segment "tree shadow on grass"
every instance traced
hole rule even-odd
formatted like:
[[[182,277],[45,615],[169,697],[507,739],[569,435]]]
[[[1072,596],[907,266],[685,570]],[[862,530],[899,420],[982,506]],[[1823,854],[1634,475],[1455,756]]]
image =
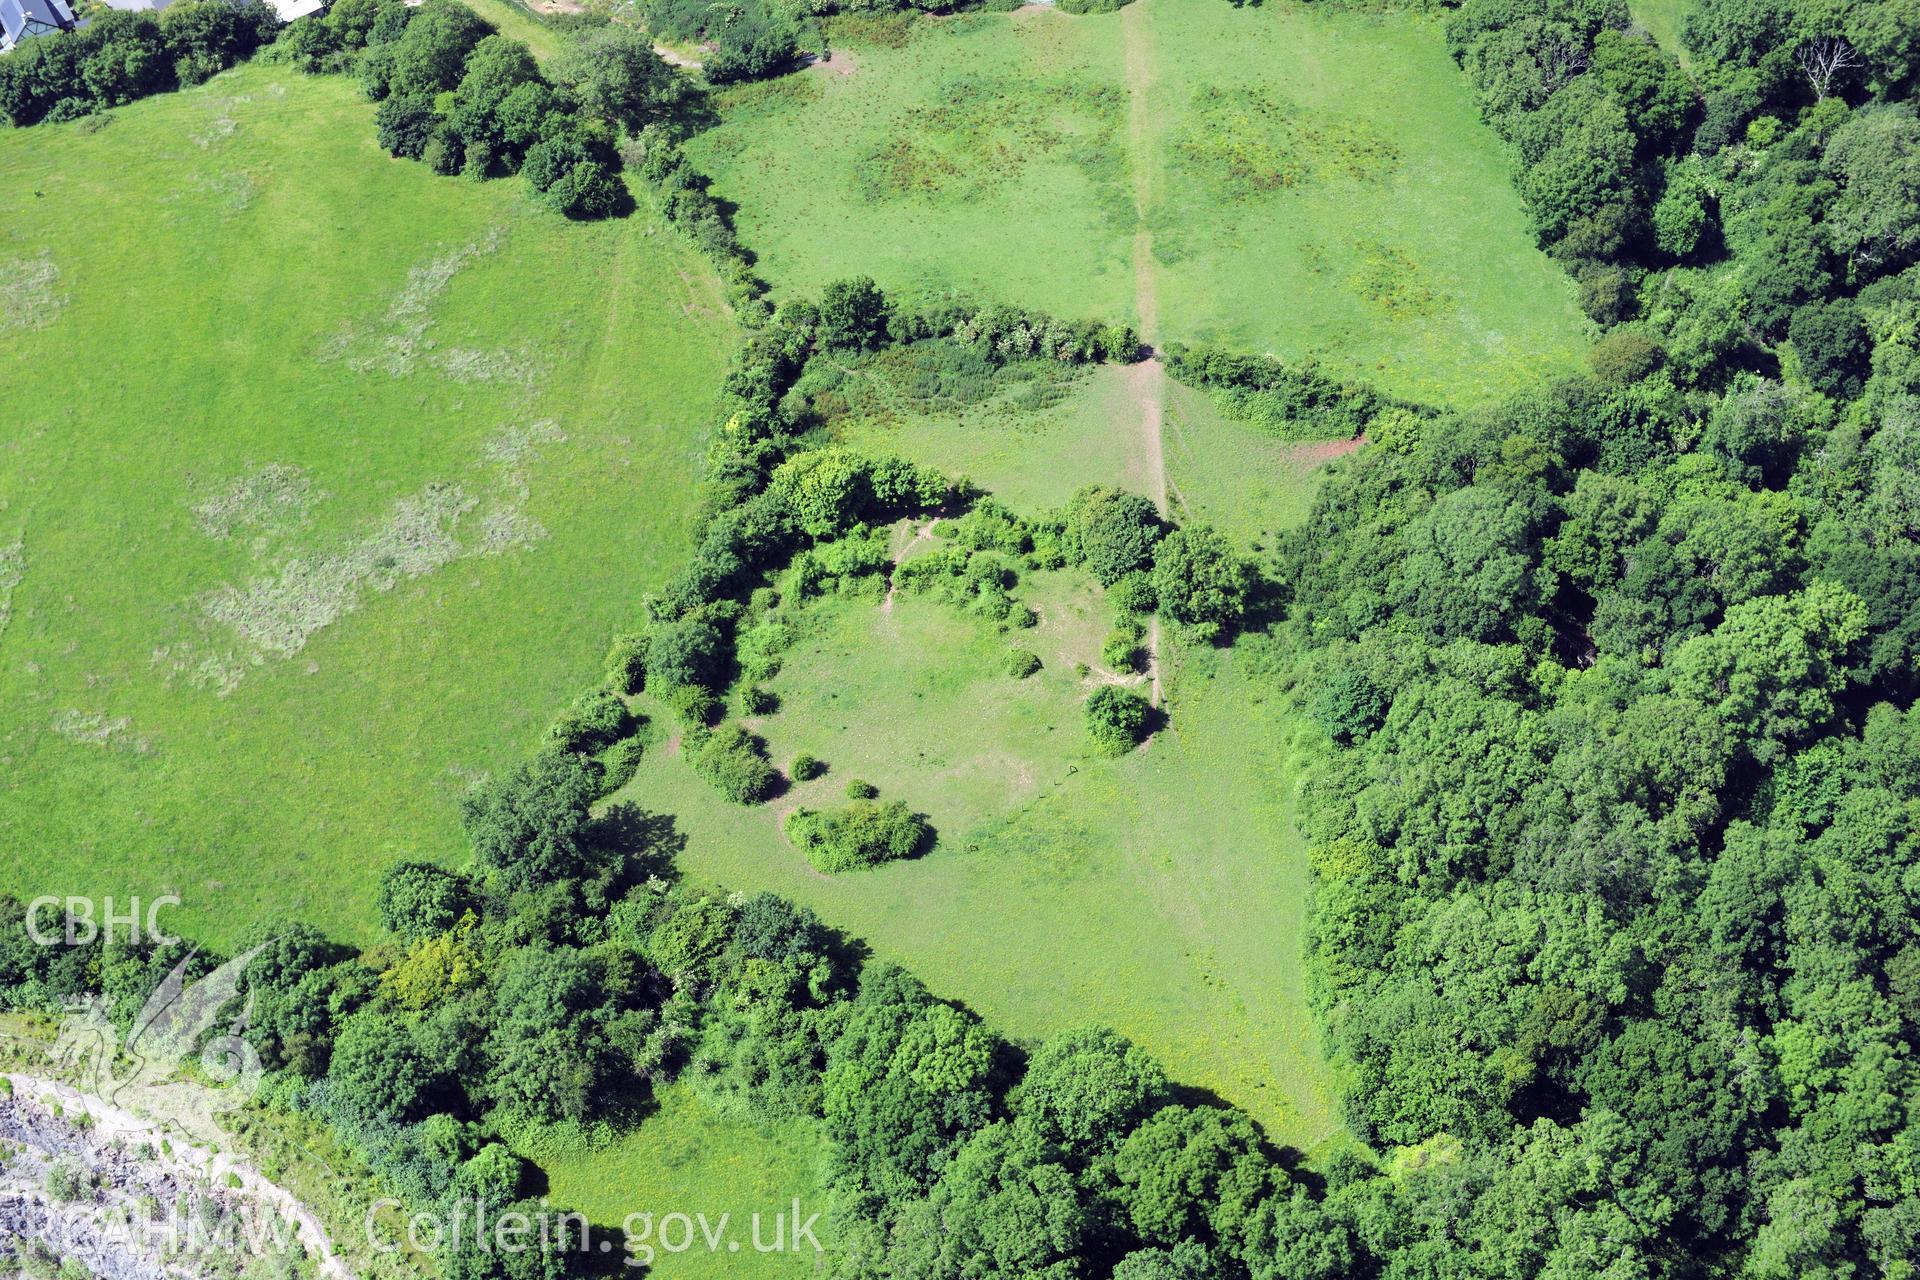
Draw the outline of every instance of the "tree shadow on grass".
[[[678,828],[674,815],[649,812],[632,803],[619,802],[610,806],[593,821],[589,836],[595,848],[626,861],[624,882],[638,883],[654,877],[671,882],[678,877],[677,859],[687,846],[687,838]]]

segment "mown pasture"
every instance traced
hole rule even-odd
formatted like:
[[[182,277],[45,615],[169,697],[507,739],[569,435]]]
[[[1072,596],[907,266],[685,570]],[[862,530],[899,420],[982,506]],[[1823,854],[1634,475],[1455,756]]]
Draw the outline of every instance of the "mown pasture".
[[[452,181],[383,154],[354,81],[257,64],[93,120],[0,133],[0,262],[8,359],[0,378],[0,767],[0,871],[10,892],[182,898],[167,924],[202,941],[225,944],[270,912],[307,918],[349,941],[377,937],[372,892],[382,866],[407,854],[464,860],[455,799],[475,775],[522,759],[559,706],[595,678],[608,636],[632,618],[640,596],[686,554],[692,484],[732,330],[716,283],[699,257],[646,213],[598,225],[571,224],[526,205],[519,184]]]
[[[666,1280],[729,1280],[734,1277],[775,1280],[819,1274],[819,1255],[793,1229],[793,1204],[800,1202],[800,1222],[821,1213],[811,1233],[824,1251],[836,1248],[836,1238],[827,1221],[817,1139],[804,1122],[764,1122],[716,1105],[685,1084],[660,1090],[656,1107],[640,1125],[616,1137],[589,1136],[562,1128],[522,1134],[514,1145],[543,1169],[552,1202],[578,1212],[629,1261]],[[695,1220],[691,1233],[664,1219],[677,1214]]]

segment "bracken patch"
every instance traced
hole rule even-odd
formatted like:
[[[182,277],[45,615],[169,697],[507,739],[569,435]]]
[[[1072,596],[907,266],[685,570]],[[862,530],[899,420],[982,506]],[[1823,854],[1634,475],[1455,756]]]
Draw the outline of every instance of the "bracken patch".
[[[1356,242],[1351,246],[1360,257],[1360,263],[1350,277],[1350,284],[1365,301],[1391,318],[1402,319],[1431,317],[1450,309],[1452,301],[1425,283],[1425,271],[1413,257],[1401,249],[1376,242]]]

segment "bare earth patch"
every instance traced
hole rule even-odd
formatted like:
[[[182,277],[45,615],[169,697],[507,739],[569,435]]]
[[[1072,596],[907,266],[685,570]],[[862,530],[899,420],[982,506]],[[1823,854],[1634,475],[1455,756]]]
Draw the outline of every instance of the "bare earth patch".
[[[828,58],[815,57],[808,62],[805,71],[842,76],[852,76],[857,71],[857,61],[851,52],[843,49],[832,51]]]
[[[1299,443],[1289,449],[1287,454],[1288,460],[1306,469],[1311,469],[1354,453],[1367,440],[1363,434],[1349,439]]]
[[[1128,390],[1141,412],[1141,445],[1151,480],[1150,496],[1164,518],[1168,511],[1168,485],[1164,455],[1163,422],[1166,379],[1161,361],[1155,356],[1137,364],[1128,374]],[[1155,74],[1138,4],[1121,11],[1128,100],[1128,142],[1137,155],[1147,146],[1151,116],[1148,95]],[[1157,338],[1157,277],[1147,213],[1151,200],[1150,167],[1137,162],[1133,167],[1135,210],[1139,223],[1133,246],[1135,305],[1142,340],[1152,342]],[[1162,633],[1157,612],[1150,619],[1146,638],[1147,674],[1152,706],[1162,705]]]

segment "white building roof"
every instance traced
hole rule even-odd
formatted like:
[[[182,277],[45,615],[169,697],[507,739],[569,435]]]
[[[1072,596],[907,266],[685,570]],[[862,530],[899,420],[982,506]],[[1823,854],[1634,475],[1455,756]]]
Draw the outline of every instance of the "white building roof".
[[[322,11],[325,7],[325,0],[267,0],[282,21],[287,22]],[[107,5],[115,9],[130,11],[159,11],[168,7],[174,0],[103,0]],[[0,0],[1,5],[10,0]]]

